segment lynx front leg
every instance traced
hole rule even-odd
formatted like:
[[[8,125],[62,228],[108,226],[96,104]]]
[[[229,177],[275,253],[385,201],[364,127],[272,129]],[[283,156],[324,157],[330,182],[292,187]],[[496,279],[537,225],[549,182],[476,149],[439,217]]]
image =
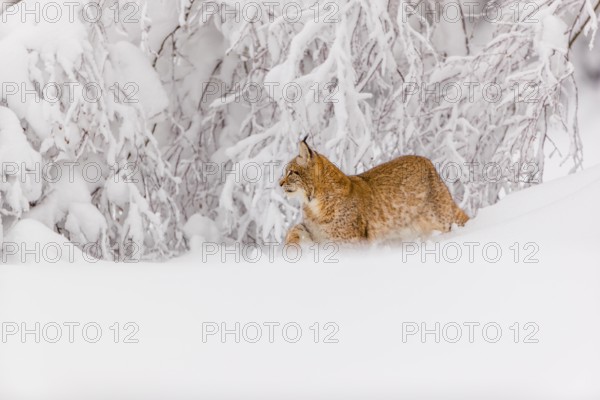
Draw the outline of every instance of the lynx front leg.
[[[306,228],[304,224],[298,224],[290,228],[286,236],[285,245],[295,244],[299,244],[303,241],[312,241],[311,235]]]

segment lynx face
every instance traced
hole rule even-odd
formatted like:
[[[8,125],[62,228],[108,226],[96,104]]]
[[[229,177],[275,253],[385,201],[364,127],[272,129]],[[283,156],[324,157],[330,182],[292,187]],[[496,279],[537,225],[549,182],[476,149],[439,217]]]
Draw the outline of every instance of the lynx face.
[[[297,197],[303,200],[309,199],[314,191],[315,179],[314,169],[315,165],[314,159],[316,155],[303,141],[300,145],[300,154],[287,164],[283,178],[278,182],[288,197]]]

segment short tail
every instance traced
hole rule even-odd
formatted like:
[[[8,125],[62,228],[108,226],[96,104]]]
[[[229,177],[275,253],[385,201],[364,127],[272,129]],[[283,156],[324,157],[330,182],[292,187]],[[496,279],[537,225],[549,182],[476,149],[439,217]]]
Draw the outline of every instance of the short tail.
[[[455,215],[455,223],[460,226],[464,226],[465,224],[469,219],[469,218],[465,212],[457,206],[456,208]]]

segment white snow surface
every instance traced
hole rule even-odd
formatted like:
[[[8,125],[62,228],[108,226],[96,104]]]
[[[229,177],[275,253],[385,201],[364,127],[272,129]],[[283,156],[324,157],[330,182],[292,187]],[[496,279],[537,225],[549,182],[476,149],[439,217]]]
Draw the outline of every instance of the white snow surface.
[[[79,256],[75,262],[0,265],[0,321],[33,324],[78,322],[73,343],[69,343],[67,327],[59,343],[35,342],[31,333],[22,344],[19,335],[6,336],[6,343],[0,343],[0,398],[5,399],[265,399],[383,399],[400,398],[479,399],[591,399],[600,397],[600,289],[597,224],[600,219],[600,165],[511,195],[483,211],[465,227],[433,238],[419,250],[414,246],[385,246],[356,250],[345,249],[332,256],[338,263],[324,263],[325,250],[315,264],[313,252],[294,263],[284,261],[277,249],[274,261],[234,262],[232,254],[224,264],[220,254],[210,256],[198,250],[166,263],[84,263]],[[222,344],[217,334],[202,341],[203,322],[226,323],[228,330],[254,322],[262,326],[262,337],[257,343],[237,342],[231,333]],[[423,344],[417,335],[402,340],[403,322],[425,323],[428,330],[454,322],[463,327],[461,339],[454,344],[442,339],[438,344],[430,333]],[[41,224],[24,219],[9,231],[5,241],[58,242],[62,239]],[[463,257],[453,264],[421,250],[435,248],[435,243],[449,250],[445,258],[455,257],[450,242],[463,249]],[[82,340],[81,326],[96,321],[104,334],[96,344]],[[295,321],[302,328],[302,337],[294,344],[282,339],[282,325]],[[502,328],[502,337],[495,343],[488,343],[482,336],[482,325],[495,322]],[[497,263],[484,261],[481,250],[486,243],[496,243],[504,252]],[[140,343],[122,343],[125,322],[135,322],[140,329],[134,336]],[[338,324],[337,343],[323,343],[326,322]],[[530,330],[522,329],[528,321],[537,325],[536,343],[522,343]],[[111,325],[121,323],[121,342],[115,344]],[[271,344],[265,322],[278,322]],[[478,322],[471,344],[465,322]],[[321,327],[319,343],[315,343],[311,327],[317,321]],[[517,241],[522,249],[515,264],[510,246]],[[466,242],[479,242],[470,263]],[[511,327],[517,321],[521,329],[517,344]],[[256,332],[249,328],[247,337],[254,337]],[[536,263],[523,263],[527,255]],[[295,337],[294,329],[288,330],[288,337]],[[488,330],[488,337],[495,337],[494,329]]]

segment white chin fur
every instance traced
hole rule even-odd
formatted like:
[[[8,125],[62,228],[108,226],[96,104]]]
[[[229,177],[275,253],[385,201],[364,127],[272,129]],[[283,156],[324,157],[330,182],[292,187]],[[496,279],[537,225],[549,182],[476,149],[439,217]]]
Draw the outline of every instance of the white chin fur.
[[[286,192],[286,196],[291,199],[296,199],[300,201],[303,201],[307,199],[303,190],[301,190],[299,189],[292,192]]]

